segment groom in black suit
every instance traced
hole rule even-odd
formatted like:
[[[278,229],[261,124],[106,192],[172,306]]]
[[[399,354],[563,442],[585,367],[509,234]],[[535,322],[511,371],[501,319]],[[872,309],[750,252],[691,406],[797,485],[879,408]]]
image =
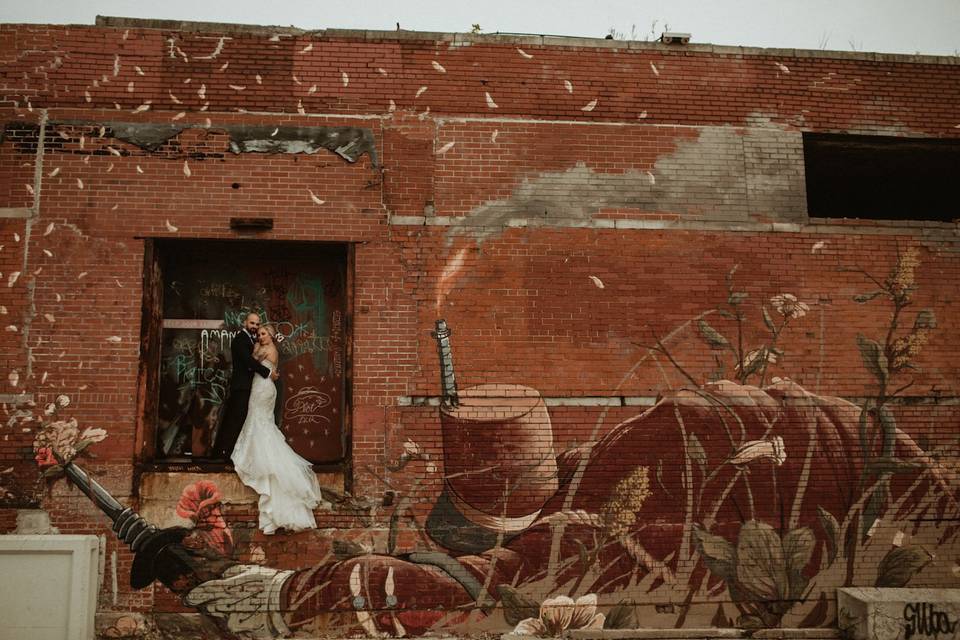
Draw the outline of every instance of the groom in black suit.
[[[234,337],[231,344],[232,368],[230,391],[224,411],[224,416],[213,447],[214,455],[229,461],[247,415],[249,399],[254,375],[258,374],[265,378],[271,377],[275,379],[279,376],[253,358],[253,351],[257,341],[257,336],[260,326],[260,316],[255,313],[249,313],[244,320],[243,327]]]

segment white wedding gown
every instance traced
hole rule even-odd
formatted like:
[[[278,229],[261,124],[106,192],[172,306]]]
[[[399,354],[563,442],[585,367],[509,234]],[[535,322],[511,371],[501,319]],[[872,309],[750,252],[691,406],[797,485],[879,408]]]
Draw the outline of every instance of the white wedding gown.
[[[296,531],[317,527],[312,509],[323,503],[319,484],[310,463],[298,455],[287,443],[274,418],[274,409],[277,396],[276,385],[272,379],[254,375],[246,418],[231,456],[236,472],[243,483],[259,493],[259,527],[264,533],[272,534],[279,528]],[[273,364],[265,360],[262,364],[272,370]]]

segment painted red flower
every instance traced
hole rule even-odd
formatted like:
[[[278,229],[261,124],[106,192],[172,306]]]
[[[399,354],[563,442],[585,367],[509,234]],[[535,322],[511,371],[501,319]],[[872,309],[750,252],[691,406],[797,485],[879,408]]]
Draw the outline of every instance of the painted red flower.
[[[59,464],[54,456],[51,447],[42,447],[37,450],[35,457],[35,460],[39,467],[43,468],[53,466]]]
[[[199,481],[184,488],[176,508],[177,514],[192,521],[201,538],[211,547],[226,555],[232,550],[233,545],[232,534],[221,512],[221,495],[215,483],[208,481]]]

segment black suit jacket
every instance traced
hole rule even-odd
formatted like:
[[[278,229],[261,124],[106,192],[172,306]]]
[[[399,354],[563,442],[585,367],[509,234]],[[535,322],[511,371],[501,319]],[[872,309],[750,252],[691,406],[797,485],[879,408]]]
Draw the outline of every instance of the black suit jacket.
[[[232,364],[231,384],[230,388],[236,390],[249,390],[252,386],[253,375],[257,373],[266,378],[270,376],[270,370],[253,358],[254,341],[244,328],[234,336],[231,344]]]

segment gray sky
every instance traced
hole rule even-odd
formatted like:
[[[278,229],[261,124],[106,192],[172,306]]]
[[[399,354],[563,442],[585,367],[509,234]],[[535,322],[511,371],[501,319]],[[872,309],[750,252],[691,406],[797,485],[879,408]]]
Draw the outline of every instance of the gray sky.
[[[93,24],[96,14],[103,15],[294,26],[306,29],[337,28],[394,29],[398,21],[403,29],[430,31],[469,31],[472,24],[480,24],[484,33],[502,32],[603,37],[613,28],[629,37],[633,28],[637,39],[647,38],[656,19],[655,37],[668,24],[671,30],[693,33],[692,42],[751,46],[960,55],[960,0],[609,0],[554,0],[546,3],[517,0],[383,0],[236,0],[232,2],[197,0],[132,1],[128,0],[35,0],[31,2],[0,0],[0,22]]]

